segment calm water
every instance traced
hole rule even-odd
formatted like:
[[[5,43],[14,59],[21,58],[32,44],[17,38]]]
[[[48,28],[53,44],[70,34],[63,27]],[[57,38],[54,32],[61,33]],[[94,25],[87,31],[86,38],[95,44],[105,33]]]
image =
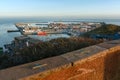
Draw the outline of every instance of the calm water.
[[[21,36],[21,34],[19,32],[7,33],[7,30],[13,30],[17,29],[14,24],[20,22],[45,22],[57,20],[55,19],[47,18],[49,19],[45,18],[38,18],[40,19],[36,18],[30,18],[22,19],[24,18],[15,19],[17,18],[13,19],[11,18],[7,18],[5,19],[0,19],[0,47],[3,47],[5,43],[6,44],[10,44],[13,39],[14,41],[14,37]],[[33,35],[35,36],[31,35],[30,37],[36,38],[41,40],[45,40],[44,41],[56,38],[63,37],[70,37],[68,35],[62,34],[55,34],[53,35],[41,36]]]
[[[22,35],[18,32],[12,33],[7,33],[7,30],[16,29],[17,29],[14,24],[18,22],[41,22],[56,21],[61,21],[59,20],[68,21],[80,21],[95,22],[105,22],[109,24],[113,24],[120,25],[120,19],[64,19],[50,18],[27,18],[23,19],[25,18],[18,18],[20,19],[16,18],[12,19],[14,18],[3,18],[5,19],[0,19],[0,47],[3,47],[4,44],[8,44],[11,43],[12,40],[14,40],[14,37]],[[60,34],[56,34],[58,35],[54,35],[40,36],[30,36],[36,38],[43,40],[47,40],[60,37],[70,37],[68,35]]]

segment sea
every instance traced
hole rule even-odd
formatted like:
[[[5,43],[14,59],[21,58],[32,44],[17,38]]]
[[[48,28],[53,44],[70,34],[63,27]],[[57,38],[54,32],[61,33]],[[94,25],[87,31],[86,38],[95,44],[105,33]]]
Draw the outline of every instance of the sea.
[[[41,22],[45,22],[60,21],[72,21],[70,22],[74,21],[87,22],[104,22],[108,24],[113,24],[120,25],[120,19],[81,19],[75,18],[77,19],[73,18],[75,19],[71,18],[0,18],[0,47],[4,47],[5,44],[10,44],[12,40],[13,42],[14,38],[14,37],[21,36],[20,32],[18,32],[8,33],[7,30],[13,30],[17,29],[15,25],[15,23],[24,22],[31,22],[35,23],[38,22],[36,23]],[[70,37],[69,35],[65,34],[53,34],[51,35],[43,36],[39,36],[35,35],[30,37],[36,38],[41,40],[45,40],[43,41],[53,39],[61,37]]]

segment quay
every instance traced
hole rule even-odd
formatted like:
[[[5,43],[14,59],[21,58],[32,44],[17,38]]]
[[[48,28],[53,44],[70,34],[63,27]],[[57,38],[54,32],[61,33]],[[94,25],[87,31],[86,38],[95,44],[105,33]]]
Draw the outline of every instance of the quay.
[[[53,32],[55,31],[51,32],[46,32],[42,31],[44,32],[20,32],[24,35],[41,35],[54,34],[64,34],[61,32]]]

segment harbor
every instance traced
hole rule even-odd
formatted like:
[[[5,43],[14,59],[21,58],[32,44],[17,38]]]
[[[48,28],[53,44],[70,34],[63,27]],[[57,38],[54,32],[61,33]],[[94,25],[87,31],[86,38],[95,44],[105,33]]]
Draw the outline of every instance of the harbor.
[[[47,23],[16,23],[15,25],[21,33],[21,34],[26,35],[40,35],[55,34],[67,34],[72,36],[76,36],[81,34],[92,30],[101,26],[103,24],[99,22],[49,22]]]
[[[6,44],[4,45],[5,49],[6,52],[11,54],[15,54],[18,49],[23,49],[23,48],[31,46],[37,44],[41,42],[47,41],[58,38],[62,38],[62,37],[64,38],[77,37],[86,32],[90,31],[99,27],[101,27],[102,23],[98,22],[92,23],[94,22],[49,22],[47,23],[16,23],[15,25],[17,29],[12,30],[11,28],[11,30],[7,30],[7,32],[11,33],[16,32],[20,32],[21,34],[21,36],[17,36],[13,38],[15,39],[10,42],[12,43]]]
[[[38,18],[40,19],[36,18],[38,19],[34,18],[28,19],[24,18],[20,19],[19,18],[15,19],[5,18],[7,19],[0,19],[1,20],[0,27],[0,47],[3,47],[4,50],[4,45],[6,44],[10,44],[12,40],[13,42],[14,38],[15,37],[23,35],[20,33],[22,32],[6,32],[9,30],[18,30],[18,27],[17,29],[16,24],[23,24],[25,25],[30,24],[30,26],[36,26],[37,23],[37,26],[41,26],[41,25],[41,23],[45,23],[47,25],[42,25],[42,26],[46,26],[47,27],[49,25],[56,26],[56,24],[52,25],[54,22],[59,23],[63,23],[67,25],[68,24],[82,24],[78,26],[81,27],[81,28],[77,30],[78,34],[77,35],[81,34],[85,31],[86,31],[87,26],[85,28],[85,24],[86,25],[90,25],[86,23],[95,23],[95,22],[99,24],[99,23],[104,22],[107,24],[113,24],[120,25],[120,20],[116,19],[112,19],[111,21],[108,19],[102,19],[104,20],[100,19],[78,19],[80,20],[74,19],[57,19],[59,18],[55,19],[46,19]],[[65,37],[67,36],[68,37],[66,33],[67,33],[70,35],[71,35],[71,32],[69,29],[69,33],[68,32],[64,30],[64,32],[62,32],[66,34],[52,34],[43,35],[39,35],[35,34],[37,35],[32,35],[33,37],[35,36],[35,38],[39,38],[45,40],[51,38],[51,35],[53,40],[53,37],[57,38],[62,36],[62,37],[66,36]],[[92,26],[95,28],[94,26],[96,25],[93,24]],[[73,36],[75,34],[73,33],[72,33]],[[88,31],[90,30],[88,29],[87,29]],[[8,21],[9,19],[9,23]],[[72,31],[74,32],[74,30]]]

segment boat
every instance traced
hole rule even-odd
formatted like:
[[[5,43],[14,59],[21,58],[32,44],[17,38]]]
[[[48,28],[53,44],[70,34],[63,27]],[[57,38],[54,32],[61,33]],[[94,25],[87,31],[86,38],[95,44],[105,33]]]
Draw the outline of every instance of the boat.
[[[46,35],[48,34],[44,31],[41,31],[37,32],[37,35]]]

